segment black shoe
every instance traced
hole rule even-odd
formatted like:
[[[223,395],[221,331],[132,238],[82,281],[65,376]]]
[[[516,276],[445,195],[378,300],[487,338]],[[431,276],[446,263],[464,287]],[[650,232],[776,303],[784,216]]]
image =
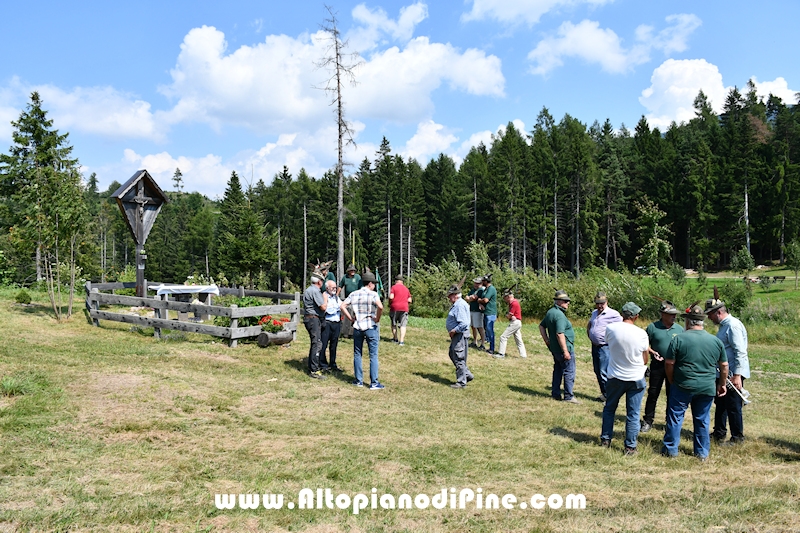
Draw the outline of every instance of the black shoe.
[[[340,373],[344,371],[342,368],[336,365],[332,365],[334,366],[330,367],[330,371]]]
[[[640,433],[645,433],[649,432],[652,428],[652,424],[642,420],[640,428]]]
[[[601,439],[600,442],[600,446],[606,448],[610,448],[611,443],[610,439]]]
[[[634,455],[637,453],[637,449],[635,448],[628,447],[626,446],[623,453],[625,454],[623,455],[630,456]]]

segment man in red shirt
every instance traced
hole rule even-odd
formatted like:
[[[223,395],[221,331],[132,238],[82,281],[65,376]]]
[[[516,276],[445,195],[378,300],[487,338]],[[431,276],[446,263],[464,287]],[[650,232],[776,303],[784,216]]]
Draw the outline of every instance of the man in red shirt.
[[[503,299],[509,306],[509,310],[506,316],[510,321],[508,326],[500,337],[498,352],[492,356],[496,358],[504,358],[506,350],[508,339],[513,335],[516,344],[521,358],[527,358],[526,349],[524,345],[521,329],[522,325],[521,319],[522,319],[521,307],[519,301],[513,297],[513,289],[506,289],[503,293]]]
[[[395,342],[402,346],[404,345],[409,308],[412,298],[409,289],[403,284],[403,276],[399,274],[395,277],[395,284],[391,287],[389,295],[390,305],[390,315],[393,338],[393,342]]]

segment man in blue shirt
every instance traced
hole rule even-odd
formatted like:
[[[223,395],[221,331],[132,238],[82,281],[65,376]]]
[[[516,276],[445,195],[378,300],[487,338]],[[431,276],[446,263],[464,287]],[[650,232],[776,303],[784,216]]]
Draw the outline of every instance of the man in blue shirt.
[[[469,336],[470,318],[469,304],[462,298],[460,285],[452,285],[446,294],[452,305],[446,319],[446,327],[450,337],[449,356],[456,369],[456,383],[452,384],[452,388],[461,389],[465,388],[468,382],[473,380],[473,376],[467,366],[467,356]]]
[[[741,393],[744,386],[744,380],[750,377],[747,331],[741,321],[728,313],[725,303],[718,299],[711,299],[706,302],[706,312],[710,320],[719,326],[717,338],[721,340],[727,356],[729,367],[730,383]],[[740,444],[744,442],[742,409],[743,405],[743,399],[741,395],[729,388],[729,393],[715,399],[715,424],[713,435],[715,442],[725,445]],[[730,423],[731,439],[724,443],[727,432],[727,422]]]

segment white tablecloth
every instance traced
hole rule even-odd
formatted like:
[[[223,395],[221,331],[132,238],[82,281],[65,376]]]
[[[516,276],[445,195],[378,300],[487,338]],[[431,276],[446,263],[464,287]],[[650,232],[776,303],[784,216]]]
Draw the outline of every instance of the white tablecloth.
[[[219,288],[215,285],[170,285],[162,284],[160,285],[149,286],[149,290],[155,291],[158,296],[166,294],[211,294],[219,296]]]

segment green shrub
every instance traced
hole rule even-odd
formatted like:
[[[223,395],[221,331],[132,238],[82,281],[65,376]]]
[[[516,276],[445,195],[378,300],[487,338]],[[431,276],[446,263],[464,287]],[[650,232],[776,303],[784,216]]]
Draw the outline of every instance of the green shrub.
[[[21,304],[27,305],[31,303],[31,298],[29,293],[25,289],[21,289],[15,296],[16,303]]]

